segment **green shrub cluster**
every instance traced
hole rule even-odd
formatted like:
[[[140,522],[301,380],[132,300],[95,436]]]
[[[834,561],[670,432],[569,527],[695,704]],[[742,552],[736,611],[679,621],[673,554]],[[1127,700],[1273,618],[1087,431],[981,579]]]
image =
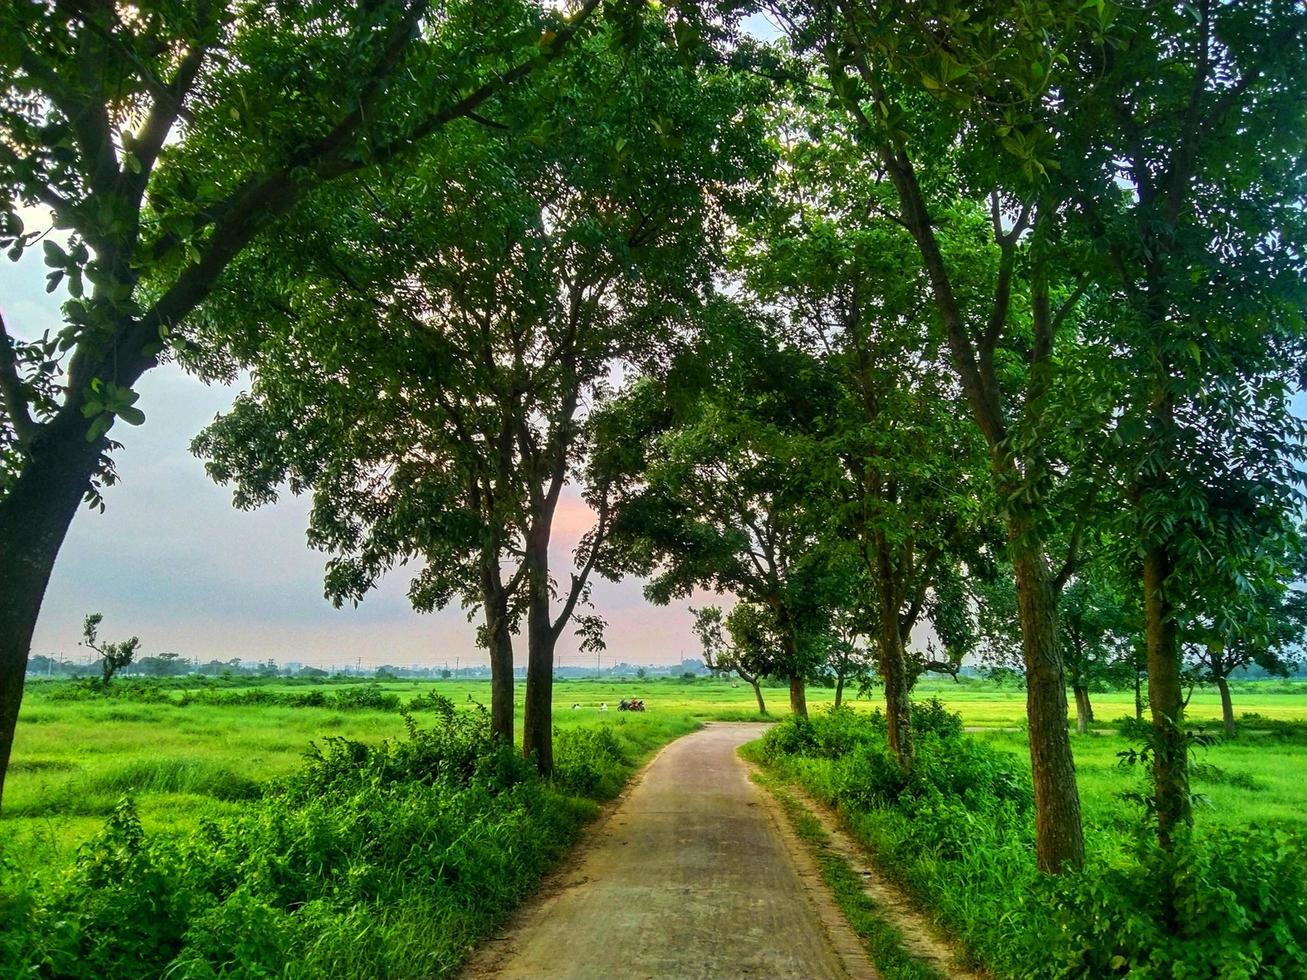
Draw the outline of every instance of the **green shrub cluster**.
[[[1255,712],[1244,712],[1239,717],[1237,724],[1244,733],[1255,733],[1257,738],[1285,744],[1307,745],[1307,722],[1299,720],[1270,718]],[[1124,716],[1113,721],[1118,734],[1133,741],[1146,741],[1152,736],[1152,724],[1150,719],[1138,719],[1132,716]],[[1224,725],[1218,720],[1187,720],[1186,727],[1195,731],[1220,736]]]
[[[408,717],[406,738],[374,746],[332,737],[313,749],[301,770],[230,816],[177,836],[145,834],[131,802],[123,800],[98,836],[82,847],[74,864],[54,879],[25,876],[13,865],[0,869],[0,975],[90,978],[256,976],[428,977],[450,973],[482,935],[504,917],[569,844],[596,806],[589,797],[621,784],[632,764],[608,729],[560,733],[555,745],[559,779],[543,781],[513,747],[492,738],[484,711],[454,712],[445,701],[434,727],[424,730]]]
[[[1082,872],[1046,890],[1061,926],[1054,975],[1081,977],[1196,978],[1291,980],[1307,976],[1307,848],[1302,840],[1283,832],[1248,829],[1213,835],[1209,840],[1183,840],[1169,856],[1156,847],[1149,836],[1141,835],[1134,860],[1124,866],[1095,861]],[[1166,910],[1167,882],[1174,882],[1176,917],[1169,921]]]
[[[999,976],[1019,978],[1202,978],[1301,977],[1307,957],[1307,847],[1287,834],[1255,829],[1184,841],[1170,857],[1157,849],[1142,821],[1136,835],[1123,839],[1121,829],[1089,826],[1090,861],[1083,872],[1051,878],[1037,874],[1033,859],[1033,807],[1029,776],[1013,757],[963,734],[961,723],[937,702],[914,705],[916,753],[912,771],[905,773],[887,747],[883,717],[838,710],[780,724],[768,732],[756,750],[757,759],[840,810],[854,833],[870,845],[880,864],[965,943],[980,963]],[[1175,887],[1178,922],[1165,919],[1167,887]]]

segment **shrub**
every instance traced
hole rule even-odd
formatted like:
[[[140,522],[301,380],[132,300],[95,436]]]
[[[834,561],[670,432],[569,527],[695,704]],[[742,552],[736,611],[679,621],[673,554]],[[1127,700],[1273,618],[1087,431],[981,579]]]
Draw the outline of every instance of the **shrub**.
[[[792,715],[766,732],[762,740],[762,755],[769,761],[773,761],[780,757],[809,754],[817,745],[811,720]]]
[[[610,726],[554,730],[554,781],[575,794],[603,798],[616,794],[625,774],[622,770],[623,754],[619,743]]]
[[[485,711],[456,712],[443,700],[423,700],[439,716],[433,728],[421,729],[409,715],[406,738],[371,746],[345,739],[328,739],[312,749],[299,771],[235,813],[176,836],[146,835],[129,801],[120,803],[100,834],[81,848],[74,866],[53,879],[23,878],[14,866],[0,866],[0,976],[51,976],[77,978],[250,976],[431,977],[453,972],[471,944],[502,919],[574,837],[594,804],[567,791],[613,793],[631,767],[611,729],[570,731],[558,737],[559,778],[546,782],[510,744],[491,736]],[[146,777],[171,784],[213,775],[171,766],[114,776],[132,782]]]
[[[1233,980],[1298,977],[1307,958],[1307,883],[1301,870],[1307,865],[1307,846],[1285,833],[1251,829],[1225,832],[1203,842],[1182,841],[1170,856],[1148,842],[1141,844],[1137,861],[1123,868],[1096,863],[1052,891],[1061,925],[1055,957],[1071,977],[1219,977]],[[1176,920],[1169,924],[1164,911],[1165,882],[1176,882]]]
[[[1122,716],[1113,722],[1117,732],[1121,736],[1132,741],[1139,741],[1151,738],[1152,734],[1151,722],[1147,719],[1136,718],[1132,716]]]
[[[886,744],[883,718],[876,712],[861,723],[834,712],[779,724],[761,741],[758,756],[841,811],[857,835],[870,845],[884,871],[905,886],[997,976],[1024,978],[1281,978],[1300,977],[1307,958],[1307,844],[1282,832],[1251,830],[1184,842],[1171,857],[1157,850],[1149,828],[1139,825],[1135,860],[1120,861],[1120,838],[1108,841],[1100,828],[1088,827],[1091,861],[1083,872],[1049,879],[1036,873],[1033,859],[1032,792],[1028,771],[1012,756],[964,735],[959,720],[937,703],[915,704],[916,754],[911,772],[904,772]],[[1254,787],[1245,777],[1200,764],[1194,778]],[[1166,919],[1163,883],[1176,881],[1176,920]]]

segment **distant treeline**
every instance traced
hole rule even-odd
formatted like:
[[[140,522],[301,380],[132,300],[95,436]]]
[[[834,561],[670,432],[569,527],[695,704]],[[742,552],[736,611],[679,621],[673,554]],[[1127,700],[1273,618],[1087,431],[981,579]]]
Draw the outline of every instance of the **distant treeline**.
[[[432,689],[405,700],[398,694],[385,691],[375,682],[362,686],[341,687],[337,690],[284,691],[268,686],[250,686],[243,689],[225,689],[213,687],[185,688],[178,685],[143,680],[106,687],[92,678],[74,682],[49,685],[43,693],[47,699],[55,701],[91,701],[109,699],[152,704],[268,707],[325,708],[340,710],[374,710],[392,712],[433,710],[444,711],[451,702]]]

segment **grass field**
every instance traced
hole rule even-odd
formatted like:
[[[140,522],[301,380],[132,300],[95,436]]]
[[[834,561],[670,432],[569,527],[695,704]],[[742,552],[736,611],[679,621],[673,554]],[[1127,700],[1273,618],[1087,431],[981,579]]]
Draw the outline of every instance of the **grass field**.
[[[32,683],[22,712],[0,828],[0,838],[36,857],[39,864],[59,865],[100,826],[122,796],[134,797],[147,830],[170,830],[192,826],[202,817],[233,811],[260,792],[260,783],[294,771],[312,741],[336,735],[373,743],[402,733],[404,720],[398,712],[301,707],[144,704],[126,700],[58,701],[47,697],[44,684]],[[555,723],[562,728],[605,720],[644,754],[707,719],[757,719],[752,690],[727,680],[633,679],[628,681],[572,680],[555,685]],[[1241,738],[1200,751],[1197,789],[1206,799],[1198,817],[1203,825],[1224,826],[1260,821],[1307,825],[1307,746],[1267,738],[1250,722]],[[1116,734],[1111,720],[1133,713],[1133,694],[1118,691],[1094,696],[1098,725],[1090,735],[1073,737],[1086,814],[1104,819],[1122,807],[1118,794],[1138,787],[1143,774],[1119,767],[1117,755],[1130,741]],[[1025,759],[1023,690],[974,681],[963,685],[931,678],[918,686],[917,697],[935,696],[959,713],[980,738]],[[1236,693],[1236,710],[1279,720],[1307,720],[1307,684],[1247,684]],[[379,686],[406,699],[433,689],[463,705],[489,697],[485,681],[390,681]],[[1197,691],[1190,704],[1193,721],[1220,719],[1216,692]],[[618,714],[617,701],[628,696],[644,696],[649,707],[645,714]],[[789,713],[786,690],[764,690],[773,716]],[[833,691],[814,687],[808,696],[813,711],[831,703]],[[861,710],[872,710],[875,697],[851,702]],[[302,691],[307,688],[269,682],[267,688]]]

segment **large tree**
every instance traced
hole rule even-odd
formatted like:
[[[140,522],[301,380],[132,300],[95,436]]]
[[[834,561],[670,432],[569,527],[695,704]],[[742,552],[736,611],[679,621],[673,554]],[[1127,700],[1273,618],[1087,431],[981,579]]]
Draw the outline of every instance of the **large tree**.
[[[778,341],[773,332],[742,308],[721,299],[709,308],[699,341],[683,353],[663,377],[651,378],[610,409],[613,438],[642,446],[640,457],[629,462],[640,483],[614,514],[614,533],[633,568],[652,576],[645,593],[658,604],[690,595],[695,588],[710,588],[767,610],[779,648],[769,674],[789,680],[792,712],[806,717],[806,682],[820,670],[831,615],[852,601],[847,546],[830,530],[835,511],[823,488],[821,468],[831,463],[812,434],[839,394],[819,361]]]
[[[1079,468],[1060,451],[1078,444],[1067,438],[1066,419],[1050,411],[1069,375],[1060,369],[1079,297],[1077,241],[1066,234],[1066,202],[1046,181],[1052,143],[1039,124],[1044,112],[1048,70],[1065,27],[1079,22],[1081,4],[991,5],[977,11],[968,5],[941,0],[905,12],[902,5],[868,0],[799,0],[771,4],[785,24],[793,46],[816,62],[858,144],[864,147],[865,221],[890,220],[902,228],[921,261],[956,382],[988,451],[990,479],[1007,527],[1008,548],[1016,576],[1035,800],[1037,863],[1042,870],[1056,872],[1083,864],[1084,844],[1078,791],[1066,719],[1065,677],[1056,639],[1057,594],[1074,569],[1076,556],[1055,550],[1053,531]]]
[[[843,391],[836,410],[820,420],[828,451],[842,463],[826,492],[845,503],[841,524],[865,564],[864,628],[875,637],[877,665],[885,690],[889,744],[906,768],[913,760],[909,691],[920,669],[908,652],[911,633],[933,602],[935,582],[957,568],[980,543],[986,497],[984,446],[964,415],[960,393],[944,358],[943,339],[918,259],[904,248],[898,229],[864,221],[868,188],[858,178],[862,150],[821,112],[795,107],[781,117],[780,135],[786,146],[785,164],[774,183],[771,208],[741,232],[736,265],[751,296],[783,318],[788,338],[828,364]]]
[[[1102,327],[1104,382],[1121,390],[1114,456],[1125,510],[1120,535],[1140,564],[1152,728],[1152,755],[1159,842],[1168,848],[1190,821],[1180,627],[1187,618],[1221,618],[1221,605],[1277,586],[1289,569],[1263,541],[1289,533],[1300,499],[1305,428],[1290,410],[1290,394],[1302,383],[1307,295],[1307,235],[1303,191],[1307,173],[1307,16],[1299,3],[1275,0],[1231,4],[1203,2],[1113,7],[1103,26],[1105,36],[1065,47],[1069,61],[1053,120],[1063,144],[1061,178],[1105,266],[1100,280],[1115,302]]]
[[[512,736],[512,634],[524,622],[529,652],[523,746],[545,772],[552,766],[551,691],[555,644],[587,597],[593,571],[616,572],[603,553],[621,480],[589,465],[593,435],[588,409],[609,397],[616,374],[654,360],[710,286],[723,215],[760,152],[746,78],[685,62],[670,21],[650,13],[635,38],[591,31],[551,71],[452,132],[437,151],[307,199],[297,219],[235,270],[243,289],[214,299],[204,314],[253,374],[253,391],[199,441],[217,478],[238,480],[240,503],[267,501],[283,481],[314,492],[310,540],[332,554],[327,587],[332,597],[359,599],[388,567],[408,560],[421,564],[410,593],[419,607],[440,607],[456,597],[485,611],[483,635],[492,663],[492,717],[499,734]],[[550,546],[560,495],[576,478],[598,519],[581,543],[567,584],[557,589],[551,573]],[[594,621],[585,620],[583,633],[595,643]]]
[[[185,358],[189,315],[217,288],[230,261],[315,187],[404,154],[552,60],[600,3],[590,0],[575,9],[521,0],[430,4],[428,0],[310,1],[292,4],[215,0],[152,0],[130,6],[13,1],[0,7],[0,242],[14,259],[39,242],[50,270],[50,290],[65,290],[64,324],[56,335],[35,338],[25,324],[0,323],[0,792],[12,746],[30,643],[54,561],[81,501],[99,505],[101,489],[114,481],[112,425],[144,421],[133,387],[143,374],[174,355]],[[19,214],[48,208],[58,232],[26,227]]]

